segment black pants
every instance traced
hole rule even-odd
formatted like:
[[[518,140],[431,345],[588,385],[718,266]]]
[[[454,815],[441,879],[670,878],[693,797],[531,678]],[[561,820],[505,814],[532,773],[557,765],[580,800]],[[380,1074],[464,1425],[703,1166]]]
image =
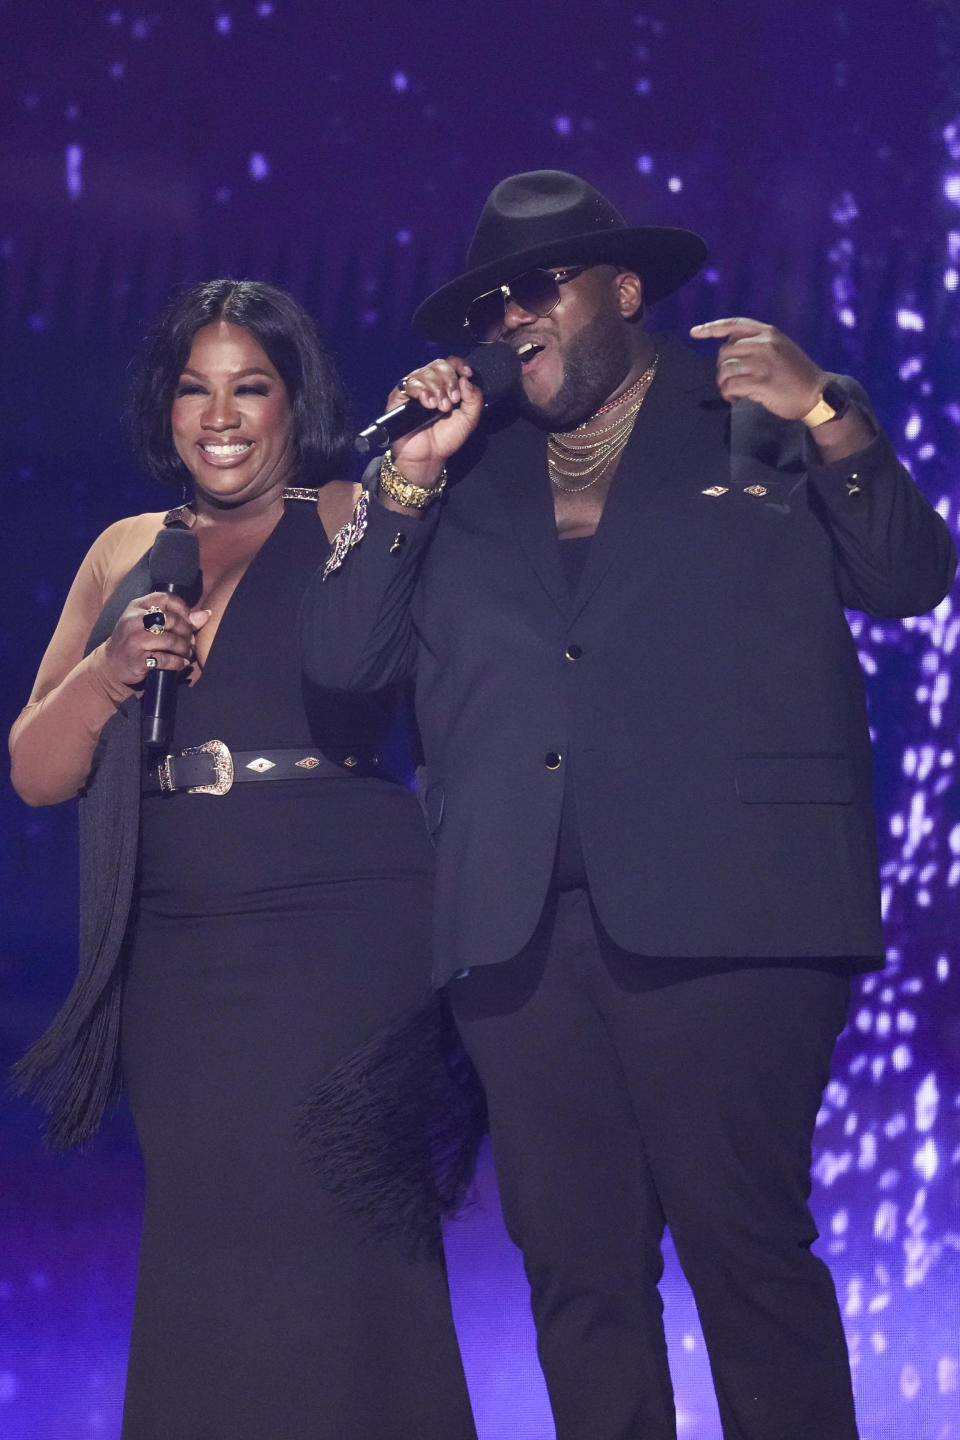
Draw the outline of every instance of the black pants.
[[[495,1160],[507,1228],[524,1253],[543,1368],[560,1440],[674,1440],[676,1429],[659,1294],[662,1232],[667,1224],[695,1297],[712,1367],[725,1440],[857,1440],[846,1346],[831,1276],[809,1249],[817,1233],[808,1209],[811,1137],[836,1035],[844,1023],[849,987],[841,962],[659,961],[622,952],[601,930],[584,890],[554,896],[529,947],[508,963],[474,970],[451,986],[457,1021],[488,1093]]]

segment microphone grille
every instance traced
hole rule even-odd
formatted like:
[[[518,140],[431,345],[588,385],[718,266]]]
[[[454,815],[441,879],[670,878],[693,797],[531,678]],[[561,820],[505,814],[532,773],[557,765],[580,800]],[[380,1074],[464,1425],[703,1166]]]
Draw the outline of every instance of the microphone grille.
[[[158,532],[149,556],[149,571],[152,585],[156,588],[165,588],[171,586],[188,589],[196,583],[199,572],[199,548],[196,534],[188,529],[165,527]]]
[[[520,361],[515,351],[502,341],[475,347],[465,358],[473,371],[473,382],[483,389],[486,404],[492,404],[503,398],[519,379],[521,368]]]

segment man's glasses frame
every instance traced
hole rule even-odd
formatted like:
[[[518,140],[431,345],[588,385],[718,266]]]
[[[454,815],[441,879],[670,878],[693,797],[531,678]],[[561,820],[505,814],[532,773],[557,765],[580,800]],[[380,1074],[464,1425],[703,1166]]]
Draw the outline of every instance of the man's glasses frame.
[[[579,276],[588,266],[582,264],[566,267],[535,267],[474,298],[468,307],[463,324],[473,340],[481,344],[495,343],[503,333],[507,306],[511,301],[524,311],[542,318],[550,314],[559,305],[561,298],[560,287]]]

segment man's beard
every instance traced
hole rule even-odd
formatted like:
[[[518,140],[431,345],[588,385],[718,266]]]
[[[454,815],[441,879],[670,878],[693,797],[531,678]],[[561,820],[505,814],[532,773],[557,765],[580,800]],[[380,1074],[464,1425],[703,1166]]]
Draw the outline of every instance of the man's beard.
[[[521,393],[519,408],[525,416],[540,427],[555,431],[570,430],[595,413],[624,380],[630,369],[633,358],[628,329],[618,314],[601,310],[567,345],[563,359],[563,379],[556,394],[543,406],[535,406]]]

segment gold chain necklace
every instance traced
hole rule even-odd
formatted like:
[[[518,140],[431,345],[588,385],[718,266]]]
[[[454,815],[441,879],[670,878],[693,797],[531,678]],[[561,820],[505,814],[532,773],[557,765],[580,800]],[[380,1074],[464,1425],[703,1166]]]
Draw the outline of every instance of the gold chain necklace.
[[[629,399],[643,387],[648,378],[648,371],[645,372],[623,393],[599,408],[594,414],[594,418],[607,412]]]
[[[650,365],[637,380],[621,397],[603,407],[576,428],[570,435],[581,433],[596,416],[620,404],[640,391],[627,410],[611,424],[591,433],[591,438],[574,445],[566,434],[552,432],[548,438],[547,463],[550,480],[555,489],[565,494],[579,494],[597,484],[613,463],[618,460],[629,438],[656,371],[659,356],[655,355]],[[576,479],[585,483],[571,485],[563,482]]]
[[[598,483],[599,475],[610,462],[612,456],[621,452],[631,432],[640,405],[636,402],[617,424],[597,440],[574,446],[565,443],[557,436],[553,435],[548,442],[548,465],[552,482],[562,489],[571,489],[556,478],[582,480],[589,476],[595,476],[588,484]]]

